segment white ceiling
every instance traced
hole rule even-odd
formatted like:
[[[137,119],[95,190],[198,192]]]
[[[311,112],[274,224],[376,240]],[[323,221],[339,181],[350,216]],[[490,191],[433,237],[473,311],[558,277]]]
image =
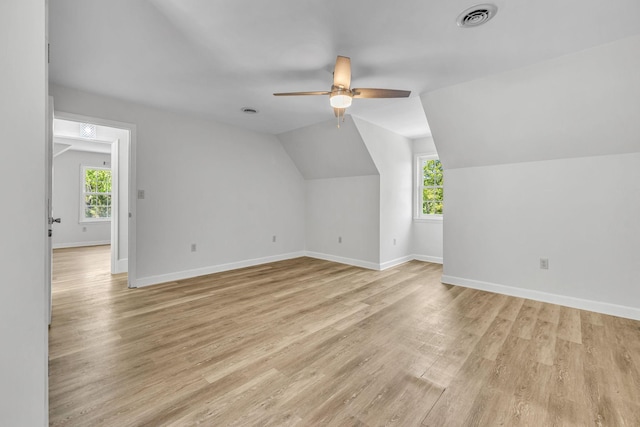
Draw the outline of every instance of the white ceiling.
[[[56,83],[157,107],[195,114],[253,130],[277,134],[333,118],[327,97],[273,97],[273,92],[329,90],[336,54],[352,57],[352,86],[412,90],[409,100],[355,99],[349,113],[410,138],[430,133],[418,96],[431,90],[520,67],[640,33],[640,2],[636,0],[495,0],[499,13],[484,26],[473,29],[458,29],[455,20],[459,12],[477,2],[466,0],[432,1],[418,0],[388,1],[356,0],[346,1],[254,0],[214,1],[206,0],[58,0],[50,2],[51,80]],[[239,110],[246,105],[259,109],[261,114],[247,115]]]
[[[81,134],[82,123],[74,121],[61,119],[54,119],[53,126],[53,142],[60,147],[64,147],[64,151],[68,150],[101,153],[111,153],[111,143],[121,139],[128,139],[128,132],[123,129],[119,129],[100,125],[96,125],[96,137],[92,139],[83,137]]]

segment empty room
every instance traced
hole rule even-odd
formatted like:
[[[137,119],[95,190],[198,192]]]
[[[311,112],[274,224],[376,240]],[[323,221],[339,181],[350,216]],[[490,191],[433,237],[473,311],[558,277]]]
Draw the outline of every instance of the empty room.
[[[640,3],[631,0],[551,2],[499,1],[345,1],[9,0],[0,7],[3,154],[1,172],[5,190],[0,289],[0,426],[284,426],[639,426],[640,422],[640,54]]]

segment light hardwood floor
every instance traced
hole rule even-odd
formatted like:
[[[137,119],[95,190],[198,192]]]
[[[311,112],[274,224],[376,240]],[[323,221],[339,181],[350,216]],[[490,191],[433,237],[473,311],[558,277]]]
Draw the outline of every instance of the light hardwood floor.
[[[57,426],[182,426],[199,425],[474,426],[519,425],[540,426],[640,426],[640,322],[516,298],[440,284],[441,266],[413,261],[381,273],[308,258],[302,258],[139,289],[126,289],[126,275],[110,276],[108,247],[55,250],[53,321],[50,331],[50,424]]]

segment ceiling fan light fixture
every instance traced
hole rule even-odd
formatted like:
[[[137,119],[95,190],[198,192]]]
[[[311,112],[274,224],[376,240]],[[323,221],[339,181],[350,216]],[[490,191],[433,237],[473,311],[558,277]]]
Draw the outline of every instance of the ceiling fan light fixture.
[[[406,98],[410,96],[411,91],[401,90],[370,88],[361,88],[351,89],[351,64],[350,57],[338,56],[336,62],[333,75],[333,84],[330,91],[314,91],[300,92],[274,93],[273,96],[286,96],[329,95],[330,99],[330,103],[338,120],[342,117],[344,121],[345,109],[351,106],[353,98]]]
[[[343,91],[335,92],[330,95],[330,105],[334,108],[346,108],[350,107],[352,103],[352,99],[351,95],[347,94]]]

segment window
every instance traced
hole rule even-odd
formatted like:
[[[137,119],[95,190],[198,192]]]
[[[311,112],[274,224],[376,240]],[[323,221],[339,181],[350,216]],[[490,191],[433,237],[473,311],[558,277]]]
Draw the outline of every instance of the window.
[[[111,191],[112,189],[112,177],[110,169],[84,166],[81,169],[81,176],[82,190],[80,208],[80,221],[109,221],[111,217],[112,199]]]
[[[418,156],[417,161],[417,218],[442,218],[443,210],[443,197],[444,193],[443,188],[443,170],[442,165],[437,156]]]

